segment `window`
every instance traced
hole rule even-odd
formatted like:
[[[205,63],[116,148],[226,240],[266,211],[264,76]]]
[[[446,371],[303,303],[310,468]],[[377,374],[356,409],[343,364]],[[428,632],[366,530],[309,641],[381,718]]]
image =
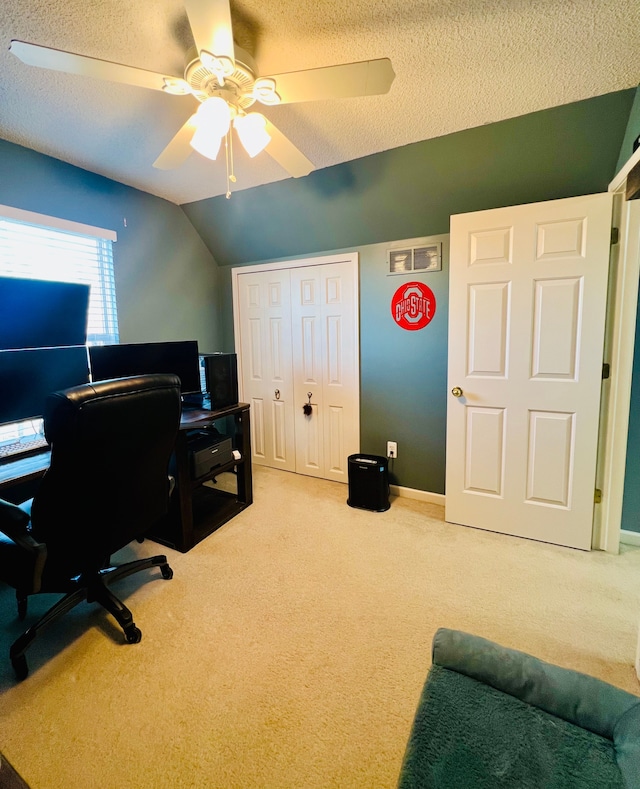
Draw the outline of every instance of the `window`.
[[[88,322],[88,344],[109,344],[118,342],[118,331],[112,249],[115,233],[16,210],[0,207],[0,276],[9,276],[90,284],[91,288]],[[17,219],[16,214],[30,219]],[[48,219],[53,225],[44,225]],[[15,216],[6,216],[9,211]]]
[[[112,243],[117,239],[114,232],[0,205],[0,276],[5,276],[84,283],[91,285],[87,331],[87,344],[111,344],[119,341],[113,264]],[[0,426],[0,445],[31,438],[42,432],[42,419]]]

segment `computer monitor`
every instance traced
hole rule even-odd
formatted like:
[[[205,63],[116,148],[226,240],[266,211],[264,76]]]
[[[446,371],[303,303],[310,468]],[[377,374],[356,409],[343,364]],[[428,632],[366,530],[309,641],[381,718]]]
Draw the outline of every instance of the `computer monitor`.
[[[43,415],[45,399],[50,393],[88,382],[89,374],[86,345],[77,347],[47,348],[0,351],[0,424],[38,418]]]
[[[0,277],[0,350],[84,345],[86,341],[87,321],[90,287],[86,284],[8,277]]]
[[[155,373],[173,373],[180,377],[182,394],[201,393],[198,347],[197,341],[176,341],[168,342],[121,344],[89,347],[89,355],[92,381]]]

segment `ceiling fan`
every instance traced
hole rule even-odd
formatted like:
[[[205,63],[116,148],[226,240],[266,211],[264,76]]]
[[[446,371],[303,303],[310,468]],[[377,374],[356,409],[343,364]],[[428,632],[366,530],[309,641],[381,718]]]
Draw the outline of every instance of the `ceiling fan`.
[[[264,150],[293,177],[305,176],[315,168],[312,162],[260,112],[248,111],[256,102],[265,106],[337,98],[384,94],[388,92],[395,76],[390,60],[384,58],[259,77],[253,57],[234,44],[229,0],[185,0],[185,8],[197,49],[189,59],[183,77],[171,76],[16,40],[11,40],[10,51],[26,64],[44,68],[162,91],[174,95],[193,95],[199,103],[197,110],[186,121],[152,165],[157,168],[169,170],[180,166],[194,150],[208,158],[216,159],[222,140],[226,140],[227,180],[235,181],[232,162],[229,170],[230,131],[233,126],[246,152],[252,157]]]

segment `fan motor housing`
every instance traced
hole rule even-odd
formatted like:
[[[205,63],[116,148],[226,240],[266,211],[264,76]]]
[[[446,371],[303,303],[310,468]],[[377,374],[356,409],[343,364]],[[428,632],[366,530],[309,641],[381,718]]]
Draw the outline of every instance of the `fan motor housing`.
[[[217,76],[202,63],[195,49],[190,52],[190,60],[185,68],[184,78],[192,88],[198,100],[202,102],[209,98],[216,96],[221,97],[230,104],[242,109],[246,109],[254,104],[255,99],[250,93],[255,80],[255,65],[253,59],[248,53],[236,46],[235,51],[235,68],[233,73],[224,79],[224,86],[220,85]]]

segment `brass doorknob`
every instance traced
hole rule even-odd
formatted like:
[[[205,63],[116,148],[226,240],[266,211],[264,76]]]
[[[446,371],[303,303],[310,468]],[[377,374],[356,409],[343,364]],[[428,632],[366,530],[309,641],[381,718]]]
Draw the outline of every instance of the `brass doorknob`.
[[[462,396],[463,394],[463,390],[459,387],[454,387],[451,391],[451,392],[453,396],[458,398]]]

